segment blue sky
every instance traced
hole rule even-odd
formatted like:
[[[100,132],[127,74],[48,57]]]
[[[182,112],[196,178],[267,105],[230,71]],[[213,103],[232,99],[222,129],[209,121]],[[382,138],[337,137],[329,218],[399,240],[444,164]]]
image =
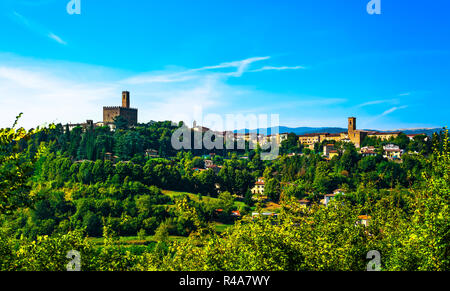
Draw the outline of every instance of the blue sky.
[[[66,11],[67,0],[0,0],[0,127],[10,126],[18,112],[25,112],[20,124],[27,127],[53,122],[81,122],[87,119],[102,120],[102,105],[120,105],[121,90],[130,90],[132,107],[139,107],[139,121],[160,120],[193,120],[193,112],[201,108],[203,114],[279,114],[281,126],[346,126],[347,116],[357,116],[359,128],[388,129],[448,126],[450,82],[450,1],[381,0],[382,15],[369,15],[366,11],[367,0],[277,0],[197,0],[193,1],[81,0],[81,15],[69,15]]]

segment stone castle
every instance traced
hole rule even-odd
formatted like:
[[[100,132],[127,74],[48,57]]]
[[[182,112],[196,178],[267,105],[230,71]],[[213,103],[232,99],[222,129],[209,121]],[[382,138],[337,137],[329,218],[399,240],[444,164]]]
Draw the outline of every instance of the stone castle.
[[[114,119],[119,116],[123,117],[127,121],[129,126],[133,126],[137,125],[138,110],[134,108],[130,108],[130,93],[127,91],[122,91],[122,106],[107,106],[103,107],[103,124],[106,125],[114,123]]]

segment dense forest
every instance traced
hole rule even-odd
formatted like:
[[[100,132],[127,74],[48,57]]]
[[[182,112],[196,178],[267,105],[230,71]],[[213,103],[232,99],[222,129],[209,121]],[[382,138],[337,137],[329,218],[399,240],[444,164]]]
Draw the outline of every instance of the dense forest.
[[[450,186],[450,155],[447,129],[430,137],[420,135],[411,140],[403,134],[388,141],[366,138],[362,146],[374,146],[378,155],[363,157],[351,143],[334,143],[340,155],[327,161],[322,154],[323,143],[311,150],[300,145],[295,134],[291,134],[281,145],[279,158],[272,161],[261,161],[261,148],[252,149],[247,142],[245,150],[173,150],[170,136],[184,123],[152,122],[129,128],[118,118],[115,131],[105,127],[69,129],[61,124],[27,131],[15,126],[0,130],[0,270],[66,270],[68,251],[75,250],[81,254],[81,270],[365,270],[367,265],[366,255],[371,249],[381,252],[381,270],[450,270],[450,242],[449,204]],[[399,146],[406,151],[400,161],[387,160],[382,154],[383,146],[390,142]],[[320,204],[324,195],[332,192],[340,188],[345,195],[339,195],[326,207]],[[250,192],[260,176],[266,181],[264,197]],[[357,223],[361,214],[371,218],[367,226]],[[211,160],[219,170],[205,169],[205,160]],[[307,199],[312,204],[303,208],[299,199]],[[251,215],[270,211],[278,215]],[[157,152],[157,157],[147,155],[150,149]]]

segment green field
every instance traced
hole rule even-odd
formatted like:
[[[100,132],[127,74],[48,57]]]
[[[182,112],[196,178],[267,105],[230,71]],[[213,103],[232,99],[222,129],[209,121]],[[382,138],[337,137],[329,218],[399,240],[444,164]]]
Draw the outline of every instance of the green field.
[[[216,232],[221,233],[223,232],[228,228],[234,225],[232,224],[225,224],[217,222],[215,224],[215,228]]]
[[[136,236],[124,236],[119,238],[118,244],[121,245],[144,245],[148,244],[155,243],[157,242],[154,237],[155,236],[147,236],[146,235],[145,240],[141,240]],[[93,238],[92,237],[88,240],[96,245],[103,245],[104,238],[103,237]],[[169,240],[172,241],[186,240],[186,237],[178,236],[169,236]]]
[[[200,202],[198,194],[195,194],[187,192],[183,192],[167,190],[162,190],[162,193],[172,198],[180,198],[186,195],[192,200],[198,202]],[[218,199],[219,198],[215,198],[206,196],[202,196],[201,201],[205,202],[212,201],[217,201]],[[235,206],[239,209],[241,207],[245,207],[245,202],[236,201],[234,202]]]

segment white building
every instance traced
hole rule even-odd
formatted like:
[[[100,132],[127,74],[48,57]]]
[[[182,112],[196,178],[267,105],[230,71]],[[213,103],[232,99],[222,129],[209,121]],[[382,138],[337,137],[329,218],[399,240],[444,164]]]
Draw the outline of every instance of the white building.
[[[264,194],[265,185],[264,178],[262,177],[260,178],[258,178],[257,182],[256,182],[254,187],[251,190],[252,194],[260,194],[260,195]]]
[[[329,205],[327,204],[329,204],[331,200],[335,199],[336,194],[328,194],[324,195],[324,205],[327,206]]]
[[[392,144],[388,144],[383,147],[384,151],[384,157],[390,159],[400,159],[402,154],[403,154],[403,150],[400,149],[399,146]]]

